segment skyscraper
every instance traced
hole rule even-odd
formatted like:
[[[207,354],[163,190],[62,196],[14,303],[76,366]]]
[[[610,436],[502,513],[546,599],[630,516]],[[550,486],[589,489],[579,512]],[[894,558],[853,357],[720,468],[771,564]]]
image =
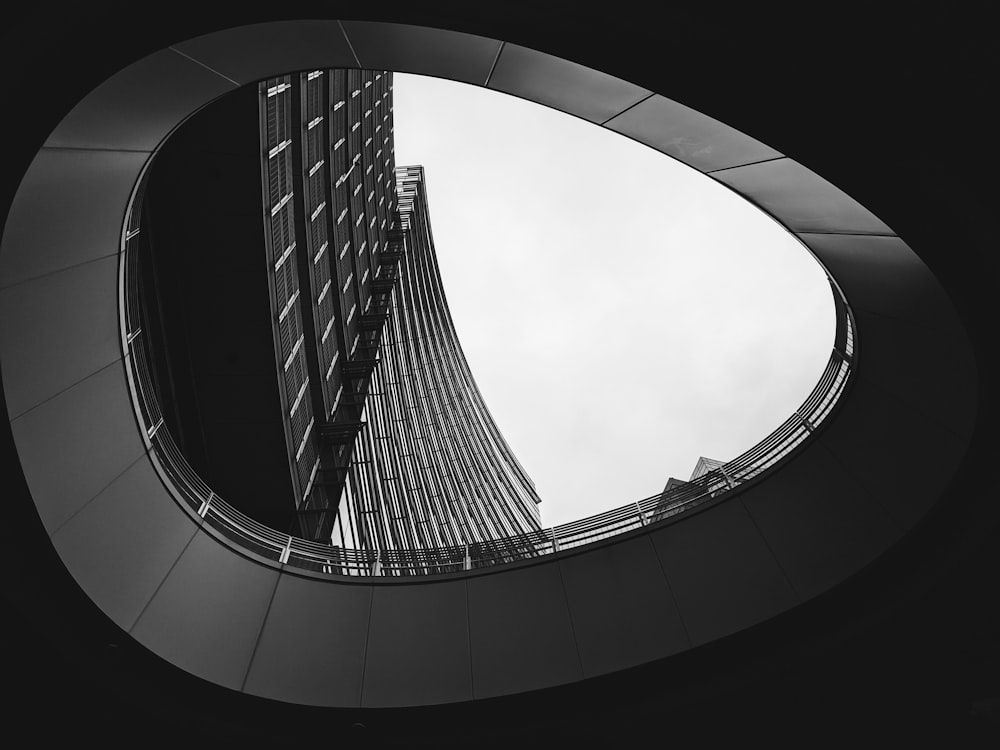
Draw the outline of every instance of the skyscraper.
[[[469,545],[539,529],[538,496],[495,425],[471,376],[450,318],[433,247],[422,168],[394,169],[391,72],[333,69],[289,75],[259,83],[266,253],[273,273],[269,289],[285,431],[301,537],[362,550],[421,549]]]

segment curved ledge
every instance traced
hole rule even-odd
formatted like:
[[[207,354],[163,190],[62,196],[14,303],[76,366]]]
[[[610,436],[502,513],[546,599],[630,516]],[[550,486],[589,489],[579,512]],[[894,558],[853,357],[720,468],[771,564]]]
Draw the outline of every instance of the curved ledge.
[[[745,490],[778,468],[820,432],[849,384],[856,345],[850,309],[834,285],[836,328],[832,353],[815,387],[799,408],[764,439],[724,465],[667,493],[662,493],[559,526],[468,545],[374,551],[336,547],[281,533],[243,514],[214,492],[186,461],[165,424],[149,374],[152,368],[139,314],[138,255],[133,239],[139,235],[139,216],[146,177],[142,177],[133,194],[125,220],[119,292],[122,343],[131,395],[147,450],[154,454],[162,481],[197,523],[215,531],[217,538],[251,552],[272,566],[309,570],[331,576],[379,576],[444,575],[469,572],[536,559],[545,555],[567,551],[650,526],[676,522],[680,514],[719,500],[731,491]]]
[[[572,683],[671,656],[777,616],[842,583],[891,547],[938,502],[968,450],[977,411],[977,373],[968,334],[941,286],[918,256],[875,215],[814,172],[737,131],[622,79],[524,47],[451,31],[380,23],[286,22],[223,31],[152,53],[98,86],[56,127],[30,166],[13,202],[0,249],[0,358],[11,428],[22,471],[55,549],[79,585],[112,621],[161,658],[211,683],[256,696],[316,706],[396,707],[471,701]],[[853,385],[823,433],[762,481],[675,523],[539,563],[466,578],[385,584],[323,579],[266,566],[219,543],[168,497],[131,407],[115,303],[123,216],[144,164],[178,120],[236,85],[288,70],[356,64],[470,80],[570,112],[635,138],[697,168],[759,206],[804,242],[834,278],[854,312],[864,350]],[[628,65],[594,53],[607,70],[629,76]]]

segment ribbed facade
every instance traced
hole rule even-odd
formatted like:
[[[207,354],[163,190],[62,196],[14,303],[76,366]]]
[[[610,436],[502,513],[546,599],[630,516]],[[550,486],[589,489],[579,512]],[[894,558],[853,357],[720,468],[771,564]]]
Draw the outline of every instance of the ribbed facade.
[[[264,205],[275,348],[299,533],[306,538],[364,550],[422,549],[470,544],[540,530],[537,493],[497,429],[473,381],[450,319],[434,252],[422,168],[395,169],[393,150],[392,74],[386,71],[316,70],[265,81],[259,85]]]

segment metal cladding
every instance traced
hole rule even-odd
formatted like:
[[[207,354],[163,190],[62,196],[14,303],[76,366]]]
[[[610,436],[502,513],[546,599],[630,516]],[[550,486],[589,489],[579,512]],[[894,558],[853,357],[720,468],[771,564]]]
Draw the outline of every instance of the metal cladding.
[[[264,207],[275,347],[300,536],[346,549],[380,551],[458,548],[540,530],[537,493],[496,427],[471,376],[448,311],[430,230],[423,168],[394,168],[391,72],[335,69],[288,75],[259,83]]]

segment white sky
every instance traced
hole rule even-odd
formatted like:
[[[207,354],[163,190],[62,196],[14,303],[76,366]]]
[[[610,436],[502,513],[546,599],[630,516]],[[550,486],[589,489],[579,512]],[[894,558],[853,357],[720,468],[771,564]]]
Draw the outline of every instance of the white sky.
[[[764,437],[797,408],[815,385],[830,354],[834,333],[833,304],[824,273],[801,245],[765,215],[700,173],[633,141],[579,119],[507,95],[461,83],[396,73],[393,93],[397,165],[424,165],[434,240],[451,312],[471,369],[493,417],[540,493],[543,526],[557,525],[658,493],[671,475],[686,480],[700,455],[729,461]]]

